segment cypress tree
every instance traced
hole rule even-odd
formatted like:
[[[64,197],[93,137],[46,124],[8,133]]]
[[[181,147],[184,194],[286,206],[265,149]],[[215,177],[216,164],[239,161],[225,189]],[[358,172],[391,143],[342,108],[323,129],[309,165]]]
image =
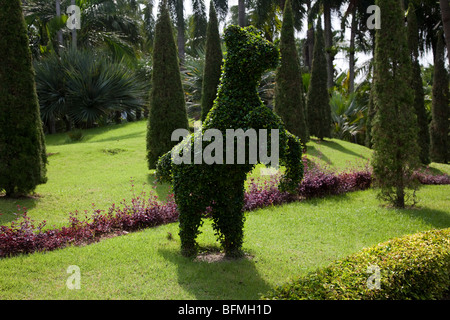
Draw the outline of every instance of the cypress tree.
[[[47,181],[46,174],[47,157],[38,100],[36,90],[31,54],[25,21],[23,15],[20,0],[0,0],[0,126],[0,191],[4,190],[7,196],[25,195],[34,191],[36,186]]]
[[[171,141],[171,136],[174,130],[179,129],[188,129],[188,120],[185,105],[185,98],[182,84],[177,50],[167,5],[163,2],[160,7],[160,13],[155,28],[155,33],[153,55],[152,88],[150,94],[150,111],[148,119],[147,138],[147,153],[148,165],[150,169],[154,169],[160,156],[171,150],[176,143]]]
[[[450,113],[449,98],[450,98],[448,85],[449,81],[448,74],[445,67],[445,46],[442,31],[438,35],[437,46],[434,67],[434,75],[432,93],[432,121],[430,125],[430,136],[431,140],[430,155],[432,162],[447,163],[450,161],[450,145],[448,137],[449,133],[449,119]]]
[[[427,116],[425,107],[423,86],[422,81],[421,70],[419,60],[419,53],[418,49],[419,43],[419,38],[417,20],[414,5],[410,2],[408,10],[408,15],[407,19],[408,23],[408,41],[412,65],[411,87],[414,91],[414,100],[415,112],[417,117],[418,135],[419,155],[421,163],[426,164],[430,163],[429,151],[430,147],[430,139]]]
[[[329,102],[329,94],[327,84],[327,63],[325,53],[324,33],[321,24],[321,19],[319,18],[315,35],[315,42],[313,54],[313,62],[309,87],[307,97],[307,121],[310,135],[314,135],[321,140],[325,137],[331,137],[331,110]]]
[[[202,112],[201,116],[201,120],[204,121],[208,113],[212,107],[217,94],[217,89],[220,82],[222,61],[223,57],[221,46],[221,40],[220,38],[218,21],[213,1],[210,2],[209,18],[206,41],[204,74],[203,78],[202,91],[201,108]]]
[[[414,111],[414,91],[409,87],[411,63],[404,22],[404,15],[399,1],[385,0],[377,0],[375,4],[380,7],[382,16],[380,20],[385,22],[376,33],[376,42],[374,62],[375,66],[374,81],[374,103],[375,113],[372,130],[372,138],[374,151],[372,162],[376,184],[379,188],[379,198],[389,202],[396,207],[403,208],[408,196],[407,190],[416,188],[412,175],[413,171],[417,168],[419,160],[417,138],[417,118]]]
[[[282,119],[288,131],[299,137],[304,145],[309,141],[309,134],[305,117],[305,112],[302,77],[299,58],[295,43],[294,26],[294,22],[292,8],[290,0],[286,1],[281,32],[280,43],[281,62],[276,72],[275,101],[274,106],[274,110]]]

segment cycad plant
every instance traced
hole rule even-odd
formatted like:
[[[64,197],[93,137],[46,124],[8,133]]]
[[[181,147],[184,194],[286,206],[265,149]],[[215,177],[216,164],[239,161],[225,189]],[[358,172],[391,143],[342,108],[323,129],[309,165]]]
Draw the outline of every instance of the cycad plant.
[[[356,93],[345,95],[338,91],[334,91],[330,99],[331,114],[333,123],[332,132],[333,137],[343,140],[353,142],[357,141],[357,135],[363,132],[365,124],[365,113],[367,108],[359,103],[357,97]]]
[[[183,87],[185,92],[186,98],[186,105],[187,111],[189,116],[197,119],[200,117],[201,111],[202,88],[203,84],[205,63],[205,51],[203,48],[199,48],[193,51],[196,53],[190,54],[186,54],[185,58],[182,65],[183,67],[181,71]]]
[[[46,123],[67,117],[78,127],[91,127],[97,122],[106,118],[110,119],[115,113],[133,113],[144,108],[146,93],[146,88],[136,73],[129,69],[124,64],[115,62],[103,55],[83,50],[69,50],[63,52],[60,58],[54,55],[35,63],[37,90],[41,107],[42,120]]]

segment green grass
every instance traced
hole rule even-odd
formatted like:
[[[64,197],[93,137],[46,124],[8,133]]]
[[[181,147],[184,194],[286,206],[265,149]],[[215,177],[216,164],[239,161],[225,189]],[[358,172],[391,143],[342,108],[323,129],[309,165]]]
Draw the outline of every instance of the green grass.
[[[426,199],[419,209],[395,210],[380,207],[373,191],[358,192],[346,195],[314,200],[255,211],[247,215],[244,250],[251,258],[238,261],[201,262],[182,257],[179,253],[179,238],[177,234],[177,223],[105,240],[85,247],[72,247],[46,253],[39,253],[0,260],[0,298],[5,299],[254,299],[276,286],[361,249],[395,237],[433,228],[450,227],[450,213],[448,209],[450,187],[427,186],[420,191],[420,196]],[[65,286],[69,275],[65,272],[70,265],[79,265],[81,273],[81,290],[70,290]],[[217,249],[211,226],[207,221],[198,240],[201,246],[213,251]],[[169,240],[168,233],[174,236]]]
[[[417,195],[420,202],[414,209],[396,210],[381,206],[372,190],[290,204],[280,207],[271,207],[246,214],[244,250],[250,258],[237,261],[218,261],[211,263],[184,258],[179,253],[178,224],[171,224],[102,241],[85,247],[72,247],[45,253],[37,253],[0,260],[0,299],[255,299],[274,287],[361,249],[395,237],[429,229],[450,227],[450,186],[425,186],[420,189]],[[70,211],[89,209],[94,202],[99,208],[106,208],[113,202],[131,198],[130,179],[134,179],[137,193],[144,183],[153,184],[153,174],[146,168],[145,153],[145,121],[84,131],[84,140],[68,143],[65,133],[47,137],[47,152],[55,154],[49,157],[49,182],[37,188],[38,197],[31,199],[7,199],[0,197],[0,224],[7,224],[15,217],[16,205],[29,207],[30,216],[38,221],[46,219],[49,225],[65,225]],[[362,165],[370,156],[370,149],[337,140],[309,143],[309,158],[341,171],[351,164]],[[198,241],[205,251],[217,252],[218,248],[210,223],[206,221]],[[70,265],[78,265],[81,271],[81,290],[69,290],[65,284],[69,276],[66,271]],[[450,173],[449,166],[432,164],[433,171]],[[167,193],[167,186],[158,186],[156,192],[163,198]],[[146,191],[153,189],[147,184]]]

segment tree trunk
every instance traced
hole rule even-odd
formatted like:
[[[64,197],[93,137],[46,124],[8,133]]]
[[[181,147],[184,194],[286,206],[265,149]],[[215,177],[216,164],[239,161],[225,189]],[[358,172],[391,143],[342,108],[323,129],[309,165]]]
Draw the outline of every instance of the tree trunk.
[[[314,38],[315,34],[314,33],[314,29],[311,27],[307,32],[306,46],[305,51],[305,64],[308,68],[309,72],[311,72],[312,66],[313,55],[314,45]]]
[[[185,57],[185,43],[184,26],[184,22],[183,24],[178,26],[177,29],[177,43],[179,56],[180,62],[183,62]]]
[[[63,47],[63,35],[62,30],[59,30],[57,33],[57,37],[58,41],[59,49]],[[55,2],[56,8],[56,15],[59,19],[61,16],[61,11],[60,4],[60,0],[56,0],[56,4]]]
[[[77,29],[75,28],[73,28],[71,32],[72,34],[72,48],[76,50],[77,48]],[[71,0],[71,5],[76,5],[76,0]]]
[[[183,2],[184,1],[181,0],[177,1],[177,10],[176,8],[177,13],[176,17],[177,21],[176,26],[177,24],[177,41],[178,51],[180,62],[184,62],[185,56],[185,32],[184,11],[184,7]]]
[[[446,44],[447,50],[447,54],[450,64],[450,5],[448,0],[439,0],[440,4],[442,19],[444,29]]]
[[[56,132],[56,121],[54,117],[52,115],[48,121],[48,125],[49,133],[51,134],[55,134]]]
[[[328,88],[332,88],[334,84],[334,70],[333,61],[334,57],[331,51],[333,46],[331,18],[331,9],[330,5],[328,1],[324,1],[323,8],[324,6],[324,22],[325,44],[327,64],[327,70],[328,78],[327,82]]]
[[[355,7],[352,14],[351,31],[350,46],[349,51],[349,87],[348,89],[350,94],[354,91],[355,71],[355,40],[357,24],[356,15],[356,7]]]
[[[245,13],[245,0],[239,0],[238,3],[238,20],[239,26],[244,27],[246,26],[246,21],[245,23],[246,18]]]

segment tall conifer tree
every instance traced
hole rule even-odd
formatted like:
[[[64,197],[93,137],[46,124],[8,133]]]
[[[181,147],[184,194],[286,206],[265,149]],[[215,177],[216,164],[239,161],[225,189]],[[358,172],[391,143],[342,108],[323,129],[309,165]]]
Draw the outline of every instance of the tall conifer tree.
[[[450,99],[449,90],[449,81],[448,74],[445,67],[445,48],[443,35],[441,31],[438,36],[437,46],[434,67],[434,74],[432,94],[432,121],[430,127],[430,135],[431,139],[430,154],[432,162],[447,163],[450,161],[450,144],[448,136],[449,134],[449,125],[450,107],[449,103]]]
[[[284,11],[280,42],[281,61],[276,73],[275,101],[274,110],[282,119],[288,130],[299,138],[304,145],[309,141],[309,134],[306,122],[306,115],[304,102],[302,76],[301,72],[300,63],[295,41],[295,35],[293,14],[290,0],[287,0]]]
[[[209,111],[212,107],[217,94],[218,86],[220,82],[222,61],[223,57],[221,46],[221,41],[219,31],[219,25],[213,1],[210,2],[209,19],[207,30],[204,73],[202,88],[202,92],[201,109],[202,111],[201,118],[204,122]]]
[[[7,196],[25,195],[34,191],[36,186],[47,181],[46,172],[47,156],[38,100],[36,92],[34,75],[25,22],[22,11],[20,0],[0,0],[0,112],[0,191],[5,191]]]
[[[412,64],[411,87],[414,91],[414,105],[417,118],[418,132],[418,140],[420,161],[424,164],[429,164],[430,162],[429,152],[430,144],[430,139],[427,116],[425,107],[424,94],[419,57],[419,53],[418,49],[419,45],[419,37],[417,21],[414,5],[411,3],[409,4],[407,22],[408,20],[408,42]]]
[[[404,14],[399,1],[385,0],[377,0],[376,5],[380,6],[382,26],[376,33],[376,44],[374,62],[375,66],[374,83],[374,105],[375,115],[372,130],[373,147],[374,151],[372,162],[376,184],[379,188],[379,197],[397,207],[404,208],[408,194],[408,189],[414,189],[415,185],[412,174],[419,164],[417,137],[418,132],[417,119],[414,110],[414,91],[409,87],[411,74],[411,65],[404,21]]]
[[[148,165],[150,169],[154,169],[160,156],[171,150],[177,142],[171,141],[171,136],[174,130],[179,129],[188,129],[188,121],[185,103],[185,98],[181,78],[178,55],[169,14],[165,1],[159,6],[160,13],[156,24],[153,53],[152,87],[150,95],[150,111],[148,120],[147,139],[147,153]]]
[[[313,62],[310,83],[307,96],[307,121],[310,135],[314,135],[321,140],[326,137],[331,137],[331,108],[329,102],[330,99],[327,84],[327,62],[325,54],[325,48],[324,35],[321,23],[321,19],[319,18],[315,35]]]

